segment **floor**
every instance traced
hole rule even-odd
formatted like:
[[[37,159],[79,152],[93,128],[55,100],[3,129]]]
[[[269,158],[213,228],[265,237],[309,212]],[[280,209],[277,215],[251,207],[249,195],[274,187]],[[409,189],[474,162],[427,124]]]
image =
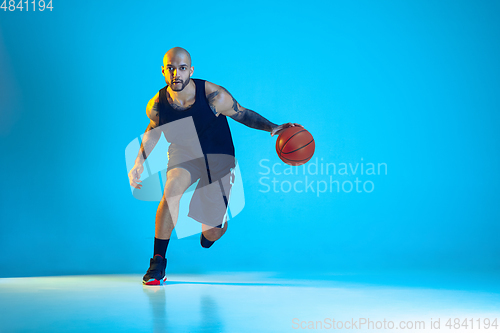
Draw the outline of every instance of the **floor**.
[[[235,332],[288,332],[307,331],[390,332],[398,329],[413,332],[500,332],[500,286],[498,275],[489,276],[465,275],[460,277],[447,275],[409,274],[339,274],[318,278],[290,276],[268,273],[233,273],[198,275],[169,275],[165,287],[144,287],[140,275],[120,275],[7,278],[0,279],[0,332]]]

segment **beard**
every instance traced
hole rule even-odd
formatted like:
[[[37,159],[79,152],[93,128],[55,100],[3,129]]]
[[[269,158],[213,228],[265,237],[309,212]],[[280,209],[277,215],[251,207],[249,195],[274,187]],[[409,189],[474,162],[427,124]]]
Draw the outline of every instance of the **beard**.
[[[174,88],[174,85],[172,84],[170,84],[170,87],[172,91],[176,91],[177,92],[181,91],[189,84],[190,80],[189,76],[186,81],[181,81],[181,87],[179,88],[178,86]]]

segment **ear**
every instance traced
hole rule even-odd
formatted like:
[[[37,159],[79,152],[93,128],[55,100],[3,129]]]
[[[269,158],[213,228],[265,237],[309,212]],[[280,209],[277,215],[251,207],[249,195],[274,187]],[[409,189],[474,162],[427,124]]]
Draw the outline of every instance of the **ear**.
[[[164,67],[165,66],[161,66],[162,75],[165,76]]]
[[[191,66],[190,71],[190,78],[193,74],[194,70],[194,66]]]

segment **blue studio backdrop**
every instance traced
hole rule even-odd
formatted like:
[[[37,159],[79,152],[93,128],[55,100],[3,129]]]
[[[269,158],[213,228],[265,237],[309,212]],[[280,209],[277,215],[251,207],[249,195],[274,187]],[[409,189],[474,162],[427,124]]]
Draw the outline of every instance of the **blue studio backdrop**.
[[[135,199],[128,182],[124,148],[143,133],[149,122],[145,112],[146,103],[166,84],[161,74],[162,56],[171,47],[182,46],[192,53],[194,76],[226,87],[242,106],[253,109],[275,123],[298,122],[313,134],[316,144],[315,157],[304,167],[289,168],[280,161],[275,151],[275,139],[265,132],[251,129],[229,119],[244,189],[245,208],[229,222],[228,233],[208,251],[199,246],[199,234],[172,240],[168,248],[169,272],[250,271],[341,273],[368,270],[445,270],[494,271],[499,269],[499,132],[499,3],[494,1],[287,1],[218,2],[128,1],[96,1],[74,2],[53,0],[52,11],[0,10],[0,122],[2,186],[0,202],[0,277],[75,274],[144,273],[153,250],[155,212],[159,202]]]

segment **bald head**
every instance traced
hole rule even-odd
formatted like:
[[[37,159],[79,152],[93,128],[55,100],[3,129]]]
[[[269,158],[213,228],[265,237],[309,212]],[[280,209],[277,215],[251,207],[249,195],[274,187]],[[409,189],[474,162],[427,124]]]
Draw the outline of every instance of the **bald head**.
[[[165,55],[164,54],[163,62],[164,66],[172,62],[184,63],[185,64],[189,67],[191,67],[191,57],[188,51],[183,48],[179,47],[174,47],[167,51]]]
[[[193,73],[193,68],[191,65],[191,56],[186,50],[180,47],[174,47],[165,54],[163,59],[162,74],[164,75],[167,86],[168,85],[172,92],[179,92],[184,90],[184,88],[188,86],[190,82],[190,78]]]

